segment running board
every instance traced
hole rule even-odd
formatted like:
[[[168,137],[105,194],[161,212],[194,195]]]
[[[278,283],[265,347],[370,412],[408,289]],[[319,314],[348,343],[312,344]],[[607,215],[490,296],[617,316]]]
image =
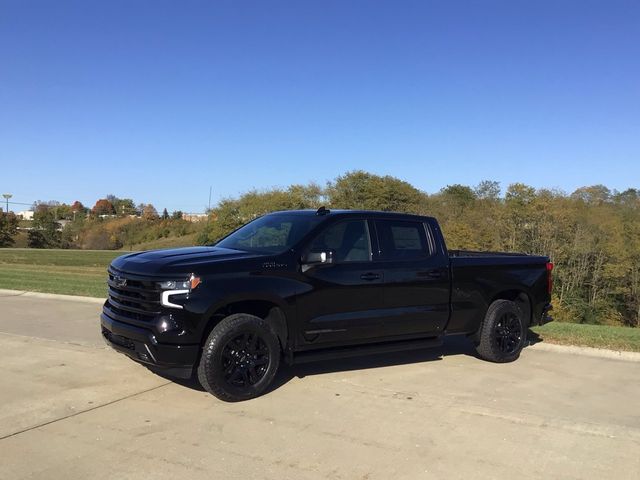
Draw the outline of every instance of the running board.
[[[325,349],[300,352],[294,354],[292,360],[292,364],[298,364],[333,359],[338,359],[377,354],[436,347],[444,345],[442,337],[433,337],[424,339],[399,341],[331,348]]]

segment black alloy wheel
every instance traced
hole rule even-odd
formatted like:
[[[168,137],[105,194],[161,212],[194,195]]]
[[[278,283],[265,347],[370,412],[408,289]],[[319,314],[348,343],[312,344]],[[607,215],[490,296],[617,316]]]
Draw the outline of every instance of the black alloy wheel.
[[[513,312],[508,312],[501,316],[495,326],[495,337],[498,347],[503,354],[508,355],[512,354],[520,348],[522,337],[522,328],[520,319]]]
[[[224,346],[221,358],[225,381],[230,385],[237,388],[244,388],[250,385],[254,385],[260,381],[266,373],[269,362],[269,350],[264,340],[257,333],[249,332],[237,336],[233,338]]]
[[[479,356],[486,360],[501,363],[511,362],[517,359],[526,343],[527,329],[529,321],[525,316],[518,303],[508,300],[500,299],[493,302],[488,309],[478,334],[476,348]]]

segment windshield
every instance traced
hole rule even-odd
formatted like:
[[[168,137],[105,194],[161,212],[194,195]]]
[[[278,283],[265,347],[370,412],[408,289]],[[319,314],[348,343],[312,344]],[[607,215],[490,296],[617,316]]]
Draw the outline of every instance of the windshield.
[[[307,233],[321,221],[323,217],[300,215],[267,215],[250,222],[215,244],[216,246],[231,249],[264,253],[281,253],[291,248]]]

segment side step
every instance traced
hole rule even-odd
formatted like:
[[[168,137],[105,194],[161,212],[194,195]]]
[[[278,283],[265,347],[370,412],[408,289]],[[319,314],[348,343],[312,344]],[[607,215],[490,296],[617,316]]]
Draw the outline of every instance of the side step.
[[[443,337],[433,337],[424,339],[398,341],[342,347],[337,347],[318,350],[299,352],[294,354],[291,363],[296,364],[306,363],[331,359],[337,359],[354,357],[368,355],[420,349],[436,347],[443,345]]]

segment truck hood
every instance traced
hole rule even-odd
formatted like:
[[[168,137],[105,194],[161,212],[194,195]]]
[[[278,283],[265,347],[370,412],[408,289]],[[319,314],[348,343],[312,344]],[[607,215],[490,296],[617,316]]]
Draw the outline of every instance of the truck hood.
[[[208,267],[216,263],[241,259],[256,258],[264,255],[249,252],[210,246],[190,247],[170,249],[145,251],[124,255],[113,260],[111,265],[115,268],[124,272],[141,275],[186,274],[201,271],[204,265]]]

